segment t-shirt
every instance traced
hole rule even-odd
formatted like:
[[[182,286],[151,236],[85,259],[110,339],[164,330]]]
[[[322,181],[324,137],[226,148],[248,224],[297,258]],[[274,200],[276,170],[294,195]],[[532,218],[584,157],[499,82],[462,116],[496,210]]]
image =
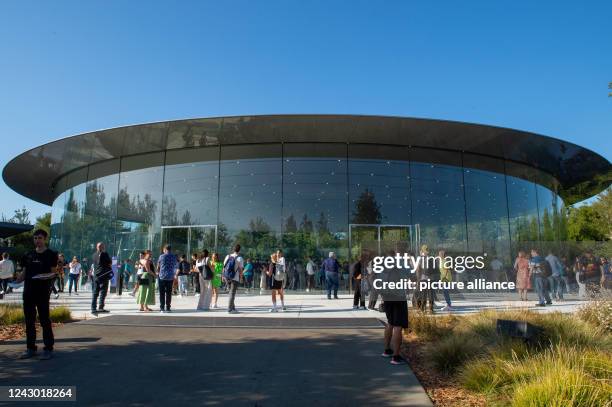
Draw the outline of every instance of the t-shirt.
[[[178,266],[178,258],[172,253],[165,253],[160,256],[158,260],[159,268],[159,280],[173,280],[175,271]]]
[[[253,274],[253,264],[251,263],[247,263],[244,267],[244,273],[242,274],[249,276]]]
[[[94,275],[97,280],[100,279],[100,280],[111,279],[113,274],[112,269],[112,260],[107,252],[97,252],[92,255],[92,264],[94,268]]]
[[[13,263],[10,259],[5,259],[7,260],[1,260],[0,263],[0,279],[8,279],[13,278],[13,276],[15,272],[14,264]]]
[[[180,262],[178,267],[179,269],[179,275],[189,275],[190,271],[191,271],[191,267],[190,263],[184,260]]]
[[[230,254],[232,255],[227,255],[224,260],[223,264],[224,268],[230,256],[235,257],[235,270],[236,272],[234,277],[233,280],[239,282],[240,280],[240,272],[243,268],[243,260],[242,258],[239,254],[235,253]]]
[[[313,262],[311,261],[309,261],[306,266],[306,270],[308,275],[314,275],[315,273],[315,266]]]
[[[31,281],[34,276],[54,272],[58,262],[58,253],[48,248],[40,254],[35,249],[25,255],[21,263],[25,269],[25,281]]]
[[[72,263],[72,261],[69,265],[70,270],[70,274],[80,274],[81,270],[81,264],[77,262],[78,263]]]

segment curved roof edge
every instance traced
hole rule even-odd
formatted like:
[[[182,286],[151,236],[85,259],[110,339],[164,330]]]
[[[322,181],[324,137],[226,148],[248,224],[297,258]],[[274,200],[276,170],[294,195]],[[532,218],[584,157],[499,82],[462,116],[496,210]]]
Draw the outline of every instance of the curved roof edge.
[[[548,173],[560,182],[560,194],[569,205],[599,193],[612,183],[612,166],[608,160],[596,153],[569,142],[533,133],[493,126],[441,120],[382,116],[346,115],[256,115],[186,119],[125,126],[75,135],[32,148],[11,160],[3,169],[3,179],[8,186],[18,193],[36,201],[50,205],[59,192],[54,188],[58,179],[75,170],[95,163],[125,156],[182,148],[219,145],[290,142],[332,142],[401,145],[449,150],[485,155],[527,165]]]

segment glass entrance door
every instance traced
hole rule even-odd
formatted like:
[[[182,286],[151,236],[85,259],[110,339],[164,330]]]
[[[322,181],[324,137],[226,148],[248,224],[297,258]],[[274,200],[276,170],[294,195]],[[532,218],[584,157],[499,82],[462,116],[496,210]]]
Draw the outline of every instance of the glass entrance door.
[[[217,238],[217,225],[192,225],[188,226],[162,226],[162,243],[171,245],[174,253],[178,255],[185,254],[187,258],[191,257],[192,253],[200,252],[204,249],[211,251],[216,250]]]
[[[349,224],[349,243],[351,251],[351,258],[354,259],[366,250],[371,255],[385,255],[388,251],[393,251],[398,253],[411,252],[418,254],[420,239],[420,229],[418,224],[414,225],[396,225],[374,224]]]

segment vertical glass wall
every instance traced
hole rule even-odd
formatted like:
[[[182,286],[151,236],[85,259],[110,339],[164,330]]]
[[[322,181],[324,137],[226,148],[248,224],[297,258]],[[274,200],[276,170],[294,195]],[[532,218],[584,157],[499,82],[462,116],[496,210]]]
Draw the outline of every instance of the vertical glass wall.
[[[116,252],[114,235],[116,214],[117,210],[117,188],[119,177],[120,163],[118,159],[103,162],[89,167],[88,180],[85,187],[85,194],[84,215],[83,219],[84,225],[82,232],[83,241],[82,246],[82,255],[89,257],[94,253],[96,242],[104,242],[110,254]]]
[[[152,250],[155,257],[161,252],[161,221],[162,191],[164,176],[164,153],[152,153],[122,158],[117,205],[116,252],[120,259],[138,259],[138,252],[147,249]]]
[[[361,145],[352,143],[349,147],[349,215],[351,250],[351,258],[363,255],[363,251],[374,254],[391,250],[402,252],[412,249],[411,244],[414,232],[411,228],[412,223],[411,205],[409,147]]]
[[[280,246],[282,214],[282,148],[280,144],[227,146],[221,147],[219,198],[218,249],[221,253],[229,253],[234,243],[239,242],[244,248],[244,254],[255,259],[268,259],[270,254]]]
[[[61,191],[52,206],[51,246],[68,255],[88,259],[95,249],[95,242],[104,241],[110,252],[121,259],[136,259],[140,250],[151,249],[157,255],[163,242],[173,243],[178,252],[189,254],[205,248],[227,254],[236,242],[244,246],[244,254],[258,260],[266,260],[276,248],[283,248],[288,259],[302,261],[308,255],[320,260],[333,250],[343,263],[361,254],[365,248],[374,253],[416,250],[415,224],[420,226],[420,243],[428,245],[432,251],[444,249],[451,254],[488,254],[490,261],[497,258],[509,266],[519,249],[548,248],[546,242],[557,242],[567,236],[563,202],[557,194],[557,181],[546,174],[526,166],[473,154],[397,146],[333,143],[286,143],[249,145],[197,147],[109,160],[74,171],[59,181],[56,188]]]
[[[421,236],[421,243],[428,245],[431,250],[444,249],[449,253],[463,253],[466,249],[466,224],[463,179],[463,172],[461,166],[461,153],[417,148],[411,148],[410,153],[411,192],[412,200],[412,212],[414,222],[420,224]]]
[[[284,145],[283,166],[283,246],[289,259],[304,260],[307,255],[318,259],[325,258],[331,250],[335,252],[340,260],[346,260],[348,249],[348,233],[347,226],[348,212],[346,144],[309,144],[293,143]]]
[[[506,189],[506,181],[504,173],[504,161],[487,157],[463,153],[466,211],[468,252],[473,255],[481,255],[486,252],[490,262],[496,258],[506,266],[511,265],[510,238]]]
[[[508,205],[509,214],[510,232],[512,247],[512,254],[514,258],[519,250],[523,250],[528,251],[538,243],[540,234],[537,193],[534,171],[530,168],[516,163],[506,162]]]

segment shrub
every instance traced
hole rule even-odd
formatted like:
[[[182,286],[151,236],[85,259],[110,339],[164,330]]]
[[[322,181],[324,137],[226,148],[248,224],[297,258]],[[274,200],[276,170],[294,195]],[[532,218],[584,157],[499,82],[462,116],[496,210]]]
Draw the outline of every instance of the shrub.
[[[608,333],[612,333],[612,300],[608,299],[601,299],[599,300],[591,301],[580,308],[577,314],[580,319],[597,327],[603,331]]]
[[[472,334],[451,334],[432,345],[429,350],[431,353],[430,358],[437,370],[446,373],[452,373],[467,360],[472,358],[476,355],[483,352],[483,343],[479,336]]]
[[[453,324],[456,318],[452,316],[448,316],[438,317],[426,314],[419,311],[409,312],[409,329],[420,337],[426,340],[435,341],[440,339],[451,333]]]
[[[23,323],[25,320],[22,306],[19,304],[0,304],[0,325],[7,325]],[[50,310],[50,318],[52,322],[68,322],[72,320],[70,308],[64,306],[60,306]]]

